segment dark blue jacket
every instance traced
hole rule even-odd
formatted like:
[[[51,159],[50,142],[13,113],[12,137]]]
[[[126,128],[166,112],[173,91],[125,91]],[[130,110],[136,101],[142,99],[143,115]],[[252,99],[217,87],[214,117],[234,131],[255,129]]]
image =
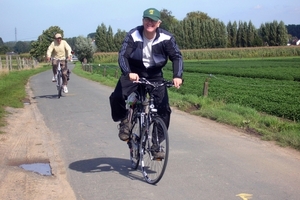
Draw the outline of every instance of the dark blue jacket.
[[[162,68],[167,64],[168,59],[172,60],[173,74],[173,78],[182,78],[183,68],[183,61],[181,53],[176,43],[174,36],[170,33],[163,29],[157,28],[156,32],[156,36],[153,42],[152,47],[152,52],[155,65],[150,67],[146,68],[143,63],[143,26],[138,26],[128,32],[123,42],[121,49],[119,53],[119,57],[118,61],[123,75],[127,76],[130,72],[137,73],[140,77],[153,78],[158,78],[163,76],[162,72]]]

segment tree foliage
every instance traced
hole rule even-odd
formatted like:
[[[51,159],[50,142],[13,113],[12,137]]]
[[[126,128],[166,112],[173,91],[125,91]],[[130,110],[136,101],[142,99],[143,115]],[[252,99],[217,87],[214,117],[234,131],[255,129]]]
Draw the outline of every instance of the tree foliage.
[[[20,53],[18,54],[22,53],[25,53],[29,52],[29,51],[31,47],[30,42],[27,42],[19,41],[15,44],[14,48],[13,48],[15,53]]]
[[[97,50],[101,52],[109,52],[109,45],[106,40],[108,36],[107,35],[107,28],[103,22],[101,25],[102,26],[98,26],[96,31],[95,38],[95,43],[97,47]]]
[[[75,53],[77,56],[79,60],[79,61],[84,62],[82,61],[86,58],[88,62],[91,62],[93,58],[93,54],[95,53],[97,47],[93,46],[93,42],[91,38],[86,38],[82,36],[80,36],[75,38],[75,45],[74,49]]]
[[[6,53],[11,49],[9,47],[5,45],[1,37],[0,38],[0,54],[4,54]]]
[[[73,38],[65,38],[65,39],[70,46],[73,51],[75,49],[76,37],[71,37]]]
[[[292,25],[288,25],[286,26],[288,33],[294,37],[296,37],[300,39],[300,25],[290,24]]]
[[[4,44],[4,43],[1,37],[0,38],[0,46],[3,46]]]
[[[273,22],[269,22],[264,24],[261,24],[259,31],[258,31],[261,38],[265,45],[274,46],[279,46],[286,45],[288,41],[288,33],[286,27],[282,21],[281,20],[279,24],[275,19]]]
[[[119,29],[118,29],[116,34],[114,36],[115,51],[119,51],[119,50],[121,47],[123,41],[126,36],[126,31],[122,31]]]
[[[207,20],[211,20],[212,18],[207,15],[209,14],[199,11],[193,11],[195,12],[191,12],[187,13],[185,18],[183,19],[186,20],[190,19],[194,19],[198,18],[196,19]]]
[[[9,47],[4,45],[2,46],[0,46],[0,54],[5,54],[10,51]]]
[[[171,11],[168,11],[167,9],[163,9],[159,12],[161,13],[161,18],[162,24],[161,22],[160,27],[168,31],[170,31],[171,27],[177,24],[178,22],[178,20],[173,16]]]

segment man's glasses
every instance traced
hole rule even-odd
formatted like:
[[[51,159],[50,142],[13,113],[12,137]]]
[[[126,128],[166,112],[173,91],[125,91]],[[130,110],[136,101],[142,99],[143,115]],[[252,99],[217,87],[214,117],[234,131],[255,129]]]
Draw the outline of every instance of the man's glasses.
[[[60,36],[59,38],[55,38],[58,40],[58,39],[62,39]]]
[[[151,19],[146,17],[147,18],[143,18],[144,22],[149,23],[147,22],[156,23],[159,21],[155,21]]]

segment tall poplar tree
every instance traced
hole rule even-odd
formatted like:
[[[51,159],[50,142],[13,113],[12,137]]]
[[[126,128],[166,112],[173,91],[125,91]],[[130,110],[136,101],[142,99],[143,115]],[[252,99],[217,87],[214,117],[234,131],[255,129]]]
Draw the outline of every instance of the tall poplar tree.
[[[112,26],[109,26],[106,34],[106,39],[107,47],[108,47],[106,51],[109,52],[113,52],[117,51],[116,46],[115,48],[114,37],[113,31],[111,27]]]
[[[103,22],[101,25],[102,26],[98,26],[96,31],[95,38],[95,43],[97,47],[97,51],[102,52],[107,52],[109,48],[108,46],[107,39],[107,29]]]
[[[126,31],[122,31],[119,29],[118,29],[116,34],[114,36],[114,44],[117,52],[118,50],[119,52],[119,48],[120,49],[124,39],[126,36]]]
[[[288,39],[288,32],[286,27],[283,21],[280,21],[277,28],[277,42],[279,46],[282,46],[287,45]]]
[[[252,22],[251,23],[251,19],[248,24],[247,31],[247,46],[249,47],[253,47],[256,34],[256,29]]]
[[[270,27],[269,31],[270,29],[269,36],[269,45],[272,46],[278,46],[277,39],[277,31],[278,23],[275,19],[271,24],[270,22]]]
[[[243,30],[241,29],[243,29],[243,25],[242,21],[239,21],[238,27],[237,30],[237,35],[236,46],[238,47],[242,47],[242,34]]]

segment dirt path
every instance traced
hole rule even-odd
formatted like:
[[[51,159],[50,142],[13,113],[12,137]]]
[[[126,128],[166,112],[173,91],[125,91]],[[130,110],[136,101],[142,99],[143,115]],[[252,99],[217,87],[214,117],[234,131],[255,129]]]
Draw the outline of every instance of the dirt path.
[[[7,118],[8,125],[1,129],[4,133],[0,135],[0,198],[7,200],[32,200],[37,199],[41,200],[58,199],[76,199],[75,195],[67,180],[67,176],[64,167],[63,162],[60,157],[55,145],[55,139],[45,124],[43,118],[38,109],[36,103],[32,98],[32,93],[27,84],[26,90],[30,100],[30,104],[26,104],[24,108],[19,109],[7,108],[7,111],[10,113]],[[20,165],[25,164],[31,164],[34,163],[49,163],[51,168],[52,175],[42,175],[35,172],[27,171],[21,168]]]

